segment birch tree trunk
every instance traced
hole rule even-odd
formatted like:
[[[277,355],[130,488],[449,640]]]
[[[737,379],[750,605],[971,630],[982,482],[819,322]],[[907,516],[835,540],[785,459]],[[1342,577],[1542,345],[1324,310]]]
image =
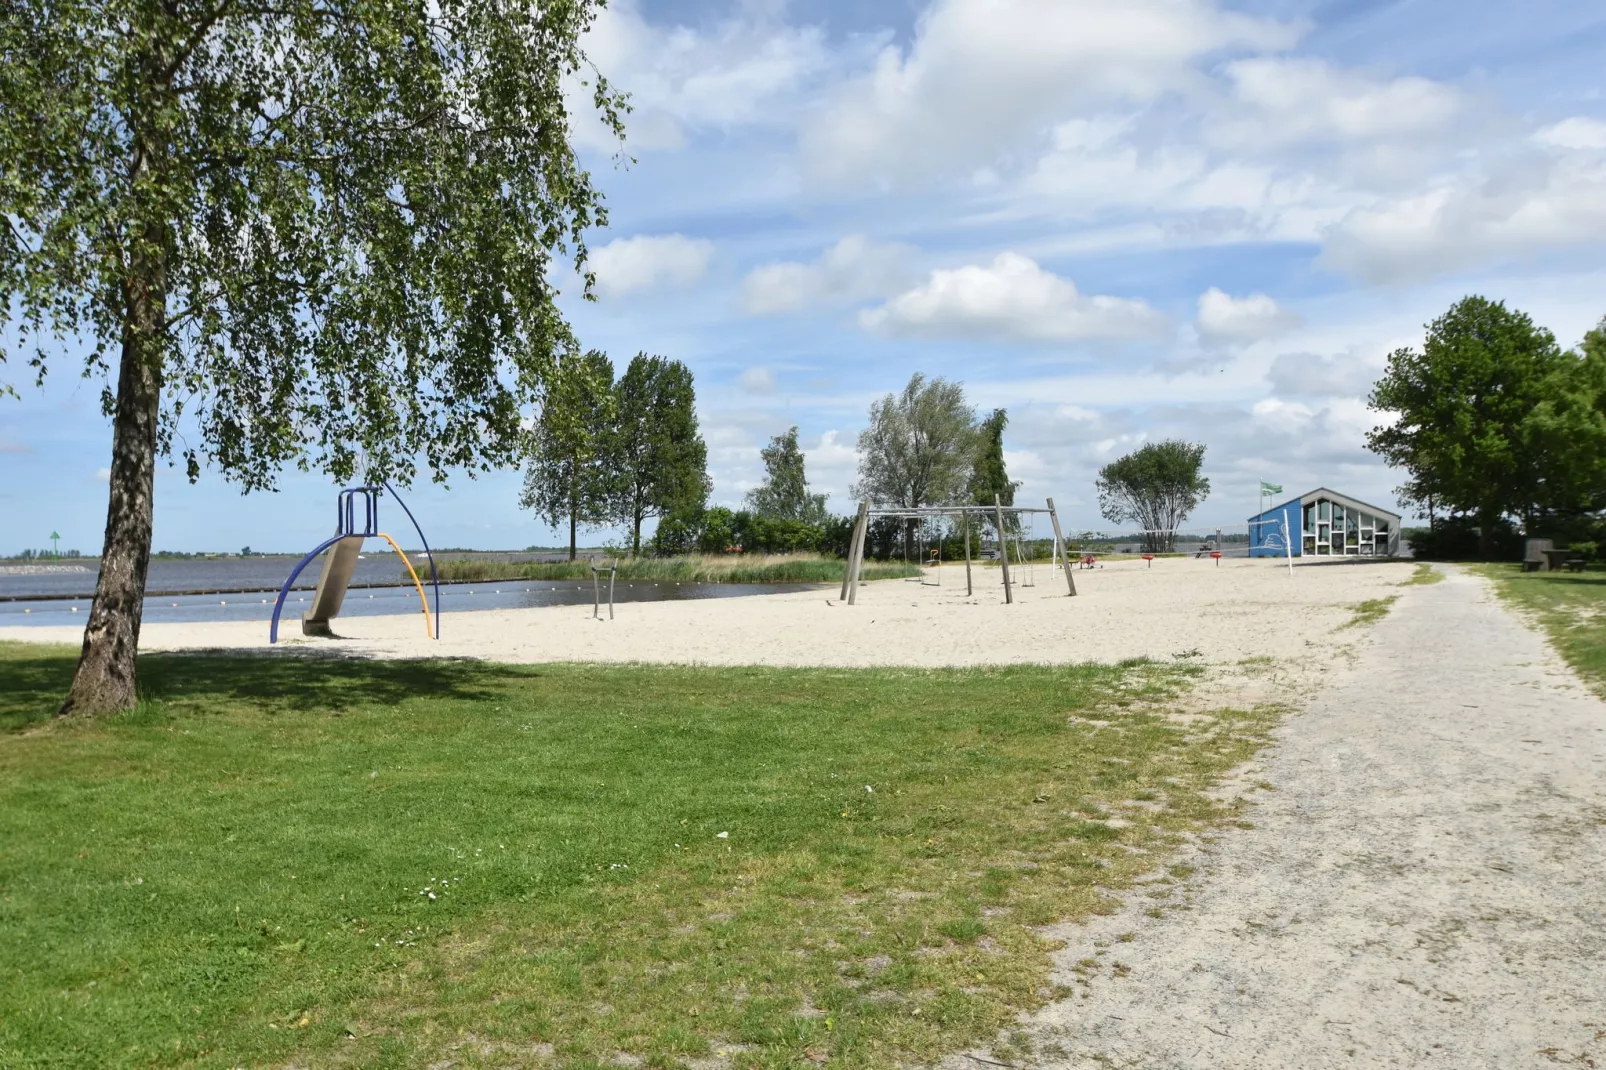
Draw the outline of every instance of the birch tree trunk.
[[[131,257],[132,275],[127,291],[129,311],[122,341],[110,471],[108,512],[95,598],[85,631],[81,657],[61,711],[61,715],[114,713],[132,709],[136,705],[135,665],[152,539],[154,470],[157,444],[161,380],[161,335],[165,327],[165,257],[156,241]]]

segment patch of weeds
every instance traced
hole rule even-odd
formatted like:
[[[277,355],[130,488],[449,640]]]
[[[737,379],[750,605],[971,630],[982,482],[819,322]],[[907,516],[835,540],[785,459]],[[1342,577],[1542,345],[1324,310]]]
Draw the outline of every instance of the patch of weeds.
[[[1398,596],[1389,596],[1382,598],[1370,599],[1351,606],[1352,618],[1340,627],[1349,628],[1374,624],[1386,617],[1393,605],[1398,600]]]
[[[1444,578],[1444,574],[1429,563],[1418,563],[1413,571],[1412,575],[1400,583],[1399,586],[1430,585],[1441,582]]]

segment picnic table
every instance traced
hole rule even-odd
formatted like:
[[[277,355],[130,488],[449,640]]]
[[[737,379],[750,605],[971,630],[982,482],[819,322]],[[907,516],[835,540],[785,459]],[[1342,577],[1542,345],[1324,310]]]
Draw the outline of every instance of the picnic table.
[[[1574,551],[1567,549],[1545,548],[1541,550],[1545,560],[1545,571],[1559,571],[1564,567],[1571,567],[1569,562],[1577,556]]]

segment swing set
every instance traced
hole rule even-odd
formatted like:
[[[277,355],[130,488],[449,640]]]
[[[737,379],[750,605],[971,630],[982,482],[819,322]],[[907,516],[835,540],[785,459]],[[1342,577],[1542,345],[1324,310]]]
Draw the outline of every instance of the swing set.
[[[1034,542],[1036,515],[1047,514],[1052,530],[1051,568],[1063,568],[1069,596],[1076,596],[1075,579],[1052,498],[1046,500],[1046,508],[1005,506],[996,498],[992,505],[964,505],[909,508],[878,508],[861,501],[854,527],[840,597],[850,605],[855,604],[861,580],[869,525],[873,520],[896,519],[919,524],[921,563],[933,573],[929,580],[924,573],[909,580],[927,586],[942,586],[942,536],[957,523],[963,533],[966,597],[974,595],[971,542],[974,519],[981,521],[981,557],[986,558],[996,555],[1000,563],[1006,605],[1014,602],[1014,587],[1035,587],[1035,564],[1027,550],[1029,529]],[[903,554],[907,564],[911,540],[905,539]],[[1012,549],[1018,578],[1012,576],[1010,559]],[[992,533],[989,540],[985,530],[990,524]]]

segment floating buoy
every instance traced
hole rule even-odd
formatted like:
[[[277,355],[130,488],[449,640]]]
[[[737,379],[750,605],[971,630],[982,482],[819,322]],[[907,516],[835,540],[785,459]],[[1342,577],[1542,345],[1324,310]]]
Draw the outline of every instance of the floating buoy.
[[[78,611],[78,607],[74,606],[72,606],[71,608],[70,606],[70,611],[75,613]]]
[[[32,612],[31,609],[25,608],[23,613],[27,614]]]

